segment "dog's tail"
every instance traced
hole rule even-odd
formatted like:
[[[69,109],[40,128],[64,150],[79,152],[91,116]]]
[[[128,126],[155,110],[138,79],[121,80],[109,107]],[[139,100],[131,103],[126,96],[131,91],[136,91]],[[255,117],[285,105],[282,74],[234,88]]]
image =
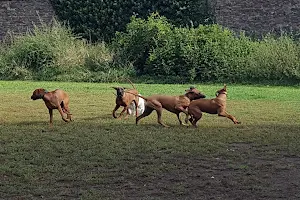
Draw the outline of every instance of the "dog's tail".
[[[138,94],[135,94],[128,91],[125,91],[125,92],[139,97],[145,100],[145,101],[149,100],[147,98]]]
[[[136,89],[132,82],[129,78],[126,78],[128,82],[132,85],[133,89]]]

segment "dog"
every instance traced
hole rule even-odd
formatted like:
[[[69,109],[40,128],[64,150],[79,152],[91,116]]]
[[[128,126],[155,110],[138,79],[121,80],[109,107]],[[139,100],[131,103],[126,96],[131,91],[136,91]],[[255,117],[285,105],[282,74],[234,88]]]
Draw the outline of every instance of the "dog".
[[[116,96],[116,104],[114,109],[112,113],[113,117],[116,118],[120,118],[126,110],[126,112],[125,118],[127,118],[129,115],[129,111],[128,109],[131,103],[134,103],[135,107],[138,107],[139,101],[138,95],[138,92],[132,82],[128,79],[127,79],[130,83],[132,85],[133,89],[129,89],[122,87],[111,87],[115,89],[117,93]],[[116,112],[121,106],[124,107],[119,116],[118,117],[116,116]],[[135,112],[135,116],[138,116],[138,111],[136,108]]]
[[[173,113],[177,116],[180,125],[183,125],[179,115],[182,112],[186,114],[187,115],[188,114],[187,110],[186,110],[192,100],[198,99],[201,98],[205,98],[205,95],[200,92],[200,91],[193,87],[190,88],[190,89],[186,91],[185,95],[176,96],[158,95],[153,95],[148,97],[144,97],[139,95],[135,95],[142,98],[146,101],[145,108],[144,112],[139,116],[136,119],[136,124],[138,124],[139,120],[151,114],[153,110],[156,110],[158,118],[157,120],[159,124],[165,127],[170,127],[163,123],[161,118],[162,116],[162,110],[165,109]]]
[[[137,111],[138,115],[137,116],[141,115],[144,112],[145,108],[145,100],[143,98],[139,97],[137,98],[139,98],[138,103]],[[134,102],[132,102],[129,107],[128,110],[129,115],[133,115],[136,116],[135,113],[136,108]],[[141,95],[140,93],[139,95]]]
[[[210,99],[201,99],[195,100],[191,102],[188,108],[188,113],[190,117],[191,115],[190,119],[188,119],[188,114],[185,120],[186,124],[188,120],[191,122],[194,127],[198,127],[196,126],[197,121],[201,119],[202,115],[202,111],[203,112],[211,114],[217,114],[222,117],[226,117],[230,119],[235,123],[233,124],[240,124],[240,123],[235,117],[231,115],[226,112],[226,107],[227,93],[226,84],[224,84],[224,87],[216,92],[216,98]]]
[[[65,122],[69,122],[72,121],[69,106],[69,98],[68,94],[64,91],[60,89],[57,89],[53,91],[49,92],[42,88],[41,88],[34,90],[34,91],[31,97],[32,100],[43,99],[44,102],[49,111],[50,119],[50,127],[54,126],[53,125],[53,109],[58,109],[59,112],[62,118]],[[67,114],[67,118],[65,118],[64,113]]]

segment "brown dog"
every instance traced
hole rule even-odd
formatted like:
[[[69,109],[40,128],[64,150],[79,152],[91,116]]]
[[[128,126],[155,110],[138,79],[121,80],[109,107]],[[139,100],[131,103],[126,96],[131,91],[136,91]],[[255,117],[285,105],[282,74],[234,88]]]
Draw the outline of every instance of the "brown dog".
[[[71,114],[69,108],[69,97],[66,92],[62,91],[64,90],[57,89],[53,91],[49,92],[42,88],[39,88],[34,91],[31,97],[32,100],[43,99],[47,108],[48,108],[50,117],[50,125],[52,128],[53,124],[53,109],[58,109],[59,112],[63,120],[66,122],[72,121],[71,118]],[[64,117],[64,113],[68,114],[67,115],[67,118]]]
[[[205,95],[195,88],[191,87],[188,91],[187,89],[185,95],[176,96],[158,95],[154,95],[147,97],[143,97],[139,95],[138,96],[146,100],[145,109],[145,110],[142,115],[138,116],[136,119],[136,124],[138,124],[138,121],[143,118],[151,114],[153,110],[156,110],[158,118],[158,123],[166,127],[169,127],[163,123],[161,119],[162,114],[162,110],[165,109],[171,112],[176,114],[179,121],[180,125],[182,125],[182,122],[179,115],[182,111],[183,112],[187,115],[188,113],[186,109],[190,104],[192,100],[201,98],[205,98]]]
[[[211,114],[218,114],[218,116],[226,117],[230,119],[235,123],[233,124],[240,124],[240,123],[235,117],[231,115],[226,112],[226,103],[227,95],[226,84],[224,84],[224,87],[216,92],[216,98],[210,99],[199,99],[191,102],[188,108],[188,113],[191,117],[190,119],[186,118],[185,120],[186,124],[188,120],[191,122],[194,127],[197,127],[196,122],[201,119],[202,115],[202,111],[203,112]]]
[[[133,89],[129,89],[122,87],[111,87],[113,88],[117,91],[116,100],[116,105],[114,109],[112,114],[114,118],[119,118],[122,116],[125,111],[126,111],[126,113],[125,117],[126,119],[129,115],[129,113],[128,109],[131,103],[134,102],[136,108],[137,108],[138,105],[138,97],[135,95],[138,95],[138,91],[135,88],[132,82],[128,79],[127,79],[131,84],[133,87]],[[118,109],[118,108],[122,106],[124,107],[119,116],[118,117],[116,116],[116,112]],[[136,110],[136,116],[138,115],[137,110],[137,109]]]

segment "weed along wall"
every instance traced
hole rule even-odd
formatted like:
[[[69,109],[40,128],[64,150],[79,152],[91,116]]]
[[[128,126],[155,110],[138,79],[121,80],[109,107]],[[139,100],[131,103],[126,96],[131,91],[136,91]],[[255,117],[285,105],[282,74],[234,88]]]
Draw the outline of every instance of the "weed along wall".
[[[12,31],[15,33],[25,33],[28,29],[32,28],[34,24],[38,25],[42,21],[46,23],[50,22],[54,15],[54,11],[52,6],[48,0],[14,0],[6,1],[1,0],[0,3],[0,40],[4,38],[8,31]]]
[[[245,1],[237,0],[216,0],[215,6],[216,22],[220,24],[236,31],[243,30],[247,33],[253,34],[257,35],[271,32],[288,31],[300,31],[300,0],[249,0]]]

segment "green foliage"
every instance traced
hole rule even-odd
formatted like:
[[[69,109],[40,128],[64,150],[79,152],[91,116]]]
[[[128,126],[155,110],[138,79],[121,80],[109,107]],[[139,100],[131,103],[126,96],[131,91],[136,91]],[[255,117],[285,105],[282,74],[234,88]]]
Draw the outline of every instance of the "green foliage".
[[[17,79],[22,80],[47,80],[70,81],[89,81],[100,82],[115,81],[122,77],[127,76],[132,73],[132,67],[125,65],[116,65],[113,61],[113,52],[104,43],[100,44],[91,44],[80,38],[74,37],[69,27],[64,26],[55,20],[51,26],[36,27],[33,31],[21,36],[12,36],[10,41],[7,41],[1,45],[0,58],[0,78],[6,80],[13,80]]]
[[[131,22],[127,26],[125,32],[117,33],[114,42],[115,49],[117,49],[117,57],[124,61],[133,63],[138,74],[160,80],[164,82],[191,82],[195,81],[206,82],[285,82],[296,83],[300,78],[300,46],[299,42],[287,36],[276,37],[268,36],[260,40],[253,40],[241,33],[238,36],[230,30],[219,25],[202,25],[192,28],[178,28],[169,23],[165,17],[162,17],[157,14],[153,14],[146,20],[133,17]]]
[[[152,71],[144,68],[150,52],[156,44],[163,42],[168,34],[172,33],[172,24],[168,23],[165,17],[160,17],[157,13],[153,14],[146,20],[134,17],[132,18],[132,22],[127,25],[126,33],[121,32],[117,32],[113,44],[114,48],[116,51],[116,60],[119,60],[131,63],[133,63],[138,74],[143,74]]]
[[[228,29],[217,25],[201,25],[191,28],[177,27],[170,23],[167,18],[155,13],[144,19],[133,17],[124,32],[117,32],[112,44],[103,43],[90,43],[86,40],[74,36],[70,28],[54,21],[52,26],[35,27],[33,31],[21,36],[14,36],[0,45],[0,78],[4,80],[45,80],[99,82],[114,82],[129,76],[136,77],[136,81],[170,83],[203,82],[265,83],[288,84],[298,84],[300,79],[300,42],[287,35],[276,37],[269,35],[259,40],[253,40],[241,33],[237,35]]]
[[[126,0],[104,1],[96,0],[92,1],[80,0],[51,0],[53,6],[59,18],[64,21],[67,21],[75,32],[85,38],[93,41],[102,40],[109,41],[113,38],[116,31],[124,31],[126,26],[130,21],[131,16],[136,16],[141,18],[145,18],[152,13],[158,11],[162,15],[168,18],[171,22],[177,26],[197,26],[200,24],[212,23],[213,19],[213,15],[212,10],[207,0],[157,0],[153,1],[137,0]]]
[[[253,51],[246,57],[245,64],[245,68],[247,76],[244,77],[249,80],[270,80],[287,81],[298,82],[300,79],[300,44],[292,40],[290,37],[284,36],[277,38],[271,36],[267,36],[260,41],[254,42],[252,44]]]

